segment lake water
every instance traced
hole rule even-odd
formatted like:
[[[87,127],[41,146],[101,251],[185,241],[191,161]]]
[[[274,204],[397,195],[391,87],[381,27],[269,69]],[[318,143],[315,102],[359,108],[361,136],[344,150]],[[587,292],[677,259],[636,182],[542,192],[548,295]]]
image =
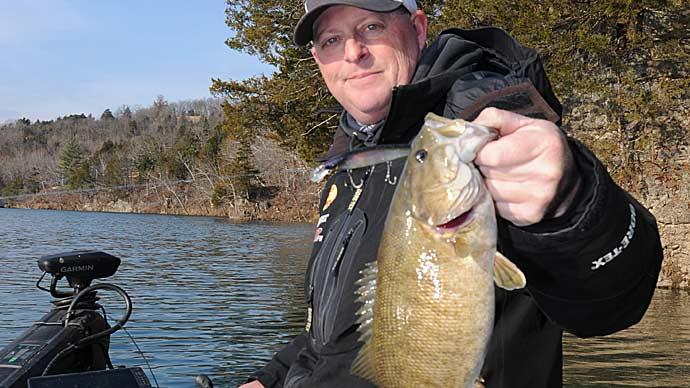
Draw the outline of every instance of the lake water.
[[[0,347],[4,346],[50,309],[50,295],[33,286],[41,273],[35,261],[42,255],[85,249],[103,250],[121,258],[122,262],[116,275],[107,280],[126,289],[134,301],[134,312],[126,327],[146,354],[160,387],[193,387],[194,375],[207,373],[218,387],[231,387],[243,382],[247,375],[265,363],[277,349],[302,329],[304,314],[302,295],[303,278],[313,230],[312,225],[239,223],[217,218],[5,209],[0,209],[0,259],[3,264],[0,274]],[[573,387],[639,386],[648,387],[690,386],[686,380],[690,373],[690,295],[686,292],[658,290],[645,320],[633,328],[609,337],[582,340],[567,336],[564,347],[564,384]],[[114,365],[142,366],[153,382],[145,364],[125,334],[119,331],[111,338],[111,355]],[[117,295],[101,294],[110,317],[118,319],[122,311]]]

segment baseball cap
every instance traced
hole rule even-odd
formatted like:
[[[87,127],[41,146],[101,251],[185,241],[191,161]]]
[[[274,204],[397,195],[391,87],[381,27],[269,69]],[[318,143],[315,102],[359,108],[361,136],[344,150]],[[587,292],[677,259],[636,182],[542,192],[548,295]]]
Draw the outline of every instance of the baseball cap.
[[[403,6],[412,14],[417,10],[416,0],[319,0],[305,0],[305,13],[297,23],[294,33],[294,40],[297,45],[305,45],[311,41],[313,37],[313,23],[328,6],[337,5],[348,5],[376,12],[389,12]]]

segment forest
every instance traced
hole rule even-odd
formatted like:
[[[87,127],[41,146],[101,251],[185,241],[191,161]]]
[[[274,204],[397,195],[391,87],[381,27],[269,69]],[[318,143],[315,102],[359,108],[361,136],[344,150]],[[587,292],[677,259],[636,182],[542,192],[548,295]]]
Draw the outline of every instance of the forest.
[[[305,220],[314,215],[318,189],[306,179],[317,155],[327,149],[341,109],[323,84],[308,47],[297,47],[292,41],[292,29],[304,10],[301,2],[290,0],[228,0],[225,11],[229,37],[225,42],[228,48],[253,55],[276,68],[275,73],[242,80],[222,80],[209,73],[210,90],[213,97],[206,100],[169,102],[161,95],[148,107],[133,109],[125,105],[96,117],[77,113],[47,121],[19,120],[0,126],[0,196],[6,201],[41,203],[50,208],[50,193],[84,193],[90,200],[159,203],[151,206],[134,207],[135,211],[177,212],[183,214],[233,215],[243,218]],[[418,2],[430,17],[430,38],[449,27],[472,28],[489,25],[501,27],[517,38],[522,45],[538,49],[564,110],[563,130],[587,144],[605,162],[615,180],[641,199],[654,197],[660,184],[671,190],[681,190],[688,181],[690,95],[690,8],[686,0],[608,0],[562,1],[489,0],[429,1]]]
[[[22,119],[0,126],[0,197],[9,203],[17,202],[31,207],[64,208],[79,209],[80,202],[87,200],[93,201],[150,202],[136,209],[145,212],[166,212],[183,214],[228,215],[227,205],[242,203],[245,207],[261,195],[265,198],[297,184],[292,178],[307,177],[306,163],[279,147],[274,137],[264,131],[250,143],[236,141],[222,126],[224,119],[222,110],[223,100],[216,98],[175,102],[169,102],[159,95],[150,107],[132,109],[124,104],[113,112],[107,108],[98,118],[81,114],[74,114],[47,121]],[[73,206],[62,206],[63,201],[72,201]]]

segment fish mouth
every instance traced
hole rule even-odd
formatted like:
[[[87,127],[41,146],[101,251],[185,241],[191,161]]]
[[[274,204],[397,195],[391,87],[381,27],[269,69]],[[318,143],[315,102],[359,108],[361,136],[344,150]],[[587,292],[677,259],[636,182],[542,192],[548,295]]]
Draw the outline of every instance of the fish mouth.
[[[471,223],[473,219],[473,209],[471,209],[445,223],[440,225],[436,225],[435,227],[437,231],[443,233],[452,232],[464,227]]]

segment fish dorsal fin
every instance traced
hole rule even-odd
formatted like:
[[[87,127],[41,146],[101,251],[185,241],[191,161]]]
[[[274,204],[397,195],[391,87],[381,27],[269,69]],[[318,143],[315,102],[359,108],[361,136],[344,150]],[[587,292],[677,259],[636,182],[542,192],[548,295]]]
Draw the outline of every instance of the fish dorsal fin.
[[[513,290],[526,287],[526,280],[525,276],[519,268],[502,254],[500,252],[496,252],[494,263],[494,280],[497,286],[507,290]]]
[[[356,283],[359,287],[357,291],[358,296],[357,301],[361,303],[361,306],[357,312],[358,317],[356,322],[360,325],[357,330],[360,334],[359,341],[364,343],[353,363],[351,369],[352,374],[360,377],[375,383],[375,359],[371,342],[373,327],[374,306],[375,302],[377,274],[378,270],[377,261],[374,261],[367,264],[365,268],[360,272],[362,276]]]

